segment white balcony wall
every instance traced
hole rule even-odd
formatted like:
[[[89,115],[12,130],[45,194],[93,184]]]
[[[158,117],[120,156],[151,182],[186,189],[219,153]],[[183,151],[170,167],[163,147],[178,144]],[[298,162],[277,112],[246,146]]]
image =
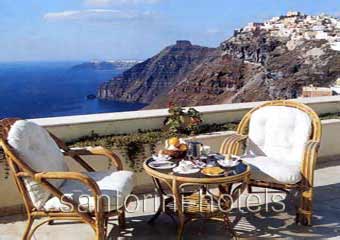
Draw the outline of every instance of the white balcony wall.
[[[147,110],[127,112],[117,113],[110,113],[87,115],[60,117],[33,119],[31,120],[42,126],[46,127],[56,135],[66,141],[74,140],[74,139],[94,133],[101,135],[135,132],[139,129],[157,129],[161,128],[164,119],[167,114],[167,109],[159,109],[155,110]],[[239,103],[231,104],[211,105],[195,107],[197,109],[203,114],[203,119],[205,123],[222,123],[239,121],[247,111],[264,102],[252,102],[250,103]],[[307,104],[320,114],[329,113],[340,112],[340,96],[334,96],[332,97],[306,98],[298,99],[297,101]]]
[[[43,126],[65,141],[69,141],[94,133],[102,135],[133,132],[139,129],[156,129],[161,127],[165,116],[167,115],[167,109],[161,109],[159,110],[151,110],[117,113],[96,114],[92,115],[33,119],[31,120]],[[203,113],[204,123],[219,123],[239,121],[245,113],[262,102],[255,102],[253,103],[227,104],[217,105],[201,106],[196,108]],[[340,129],[340,120],[333,119],[322,121],[323,131],[319,162],[334,156],[340,156],[340,147],[339,143]],[[6,180],[2,177],[3,169],[0,168],[0,192],[4,193],[0,199],[0,215],[4,215],[22,210],[22,201],[14,183],[11,178]],[[307,104],[320,114],[340,112],[340,97],[337,96],[333,97],[329,97],[302,99],[296,100]],[[218,151],[219,147],[223,140],[230,132],[220,132],[218,133],[202,135],[198,136],[199,140],[205,144],[212,146],[214,151]],[[140,192],[150,188],[151,180],[145,173],[141,172],[136,174],[138,184],[136,190]],[[97,169],[107,169],[107,161],[100,157],[87,157],[86,160]],[[67,160],[72,170],[79,171],[82,169],[71,160]],[[123,160],[125,168],[127,168],[125,161]]]

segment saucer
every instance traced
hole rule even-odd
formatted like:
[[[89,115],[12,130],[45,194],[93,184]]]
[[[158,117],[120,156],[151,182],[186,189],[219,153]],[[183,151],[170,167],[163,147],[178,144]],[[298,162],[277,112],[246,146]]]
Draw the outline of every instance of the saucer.
[[[217,161],[220,166],[225,167],[232,167],[236,166],[241,162],[238,160],[229,160],[221,159]]]
[[[148,165],[153,168],[156,169],[170,169],[175,167],[176,165],[175,163],[168,161],[153,161],[148,164]]]
[[[192,174],[200,171],[200,168],[193,163],[192,161],[187,160],[184,160],[180,161],[177,167],[173,169],[173,172],[181,174]]]
[[[152,156],[153,160],[161,162],[163,161],[167,161],[171,159],[171,157],[167,155],[160,155],[156,156],[158,155],[154,155]]]
[[[173,168],[173,172],[181,174],[192,174],[196,173],[200,171],[200,168],[193,168],[185,169],[185,171],[182,167],[178,166],[178,167]]]

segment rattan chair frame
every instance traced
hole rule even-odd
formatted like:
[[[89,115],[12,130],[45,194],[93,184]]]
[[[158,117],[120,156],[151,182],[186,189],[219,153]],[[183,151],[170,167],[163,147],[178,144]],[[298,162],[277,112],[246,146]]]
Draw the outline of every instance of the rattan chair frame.
[[[244,116],[239,124],[235,134],[228,136],[221,145],[220,152],[226,154],[242,155],[241,151],[241,147],[245,145],[249,128],[249,124],[252,114],[263,107],[272,106],[282,106],[296,108],[308,114],[311,120],[312,130],[309,140],[306,142],[304,155],[301,167],[302,180],[295,184],[282,184],[262,181],[258,181],[254,179],[250,179],[249,185],[249,189],[251,192],[251,186],[254,186],[282,190],[286,192],[291,189],[297,189],[300,194],[300,201],[297,205],[296,222],[305,225],[312,225],[312,205],[313,195],[314,171],[317,159],[321,138],[322,131],[321,122],[316,112],[312,109],[304,104],[290,100],[276,100],[274,101],[270,101],[256,107],[251,110]]]
[[[22,238],[24,240],[30,240],[37,229],[45,223],[51,223],[54,221],[62,220],[79,221],[90,225],[94,232],[96,240],[105,240],[108,234],[108,219],[114,216],[118,216],[119,227],[124,228],[125,224],[125,212],[123,207],[116,210],[108,211],[104,210],[104,200],[97,184],[93,179],[83,173],[75,172],[37,172],[25,163],[25,161],[18,156],[8,143],[7,139],[10,128],[19,119],[15,118],[5,119],[0,121],[0,146],[2,147],[12,175],[23,200],[27,215],[27,225]],[[37,209],[32,202],[27,189],[24,183],[24,178],[29,178],[40,183],[42,187],[52,195],[62,199],[72,205],[72,211],[62,212],[64,211],[48,211]],[[90,212],[85,209],[75,201],[65,196],[54,186],[47,181],[53,179],[61,179],[78,181],[89,189],[93,194],[95,206],[94,211]],[[65,156],[68,156],[82,166],[87,171],[91,172],[96,171],[80,156],[91,155],[98,155],[107,157],[111,161],[117,170],[122,170],[122,163],[119,157],[114,153],[102,147],[91,147],[84,149],[77,149],[75,150],[68,148],[66,144],[50,132],[51,136],[55,141]],[[33,227],[34,220],[40,219],[44,218],[42,222]]]

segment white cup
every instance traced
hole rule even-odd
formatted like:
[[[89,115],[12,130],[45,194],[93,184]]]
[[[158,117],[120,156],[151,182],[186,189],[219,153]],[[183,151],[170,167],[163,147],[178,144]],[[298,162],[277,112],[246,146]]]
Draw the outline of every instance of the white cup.
[[[210,154],[211,152],[211,147],[207,145],[203,145],[205,146],[202,146],[201,151],[201,155],[206,155],[206,156]]]

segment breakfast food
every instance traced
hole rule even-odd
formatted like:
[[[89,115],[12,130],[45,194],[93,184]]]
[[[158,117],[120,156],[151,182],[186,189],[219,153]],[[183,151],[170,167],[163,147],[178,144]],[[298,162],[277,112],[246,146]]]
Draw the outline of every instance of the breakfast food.
[[[176,137],[173,137],[165,141],[165,148],[166,149],[162,150],[162,154],[165,154],[170,156],[174,158],[182,158],[186,156],[186,153],[188,149],[188,147],[184,140]]]
[[[179,150],[182,151],[187,151],[188,149],[188,148],[187,144],[183,144],[183,143],[179,145]]]
[[[170,146],[166,149],[169,150],[175,151],[179,150],[176,146],[172,145],[168,145]]]
[[[168,140],[168,144],[171,146],[173,146],[177,147],[180,143],[180,139],[176,137],[173,137]]]
[[[222,174],[223,172],[224,174],[224,170],[222,168],[218,167],[207,167],[203,169],[202,168],[202,173],[206,175],[213,176],[217,176]]]

